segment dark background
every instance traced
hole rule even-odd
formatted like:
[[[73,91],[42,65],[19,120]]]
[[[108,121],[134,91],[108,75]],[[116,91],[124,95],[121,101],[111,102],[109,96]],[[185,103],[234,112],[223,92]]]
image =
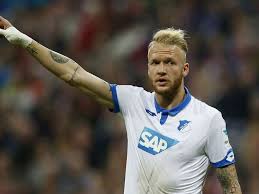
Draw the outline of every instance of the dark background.
[[[194,96],[219,109],[226,121],[230,140],[235,152],[237,162],[236,164],[241,186],[244,194],[259,194],[259,188],[259,116],[259,96],[258,83],[259,55],[258,51],[259,17],[259,0],[219,0],[215,1],[189,0],[174,1],[170,0],[72,0],[0,0],[0,14],[8,19],[21,31],[48,47],[72,58],[87,70],[111,83],[138,85],[150,90],[147,75],[147,46],[154,32],[159,29],[173,26],[187,31],[189,47],[188,60],[190,64],[190,73],[186,81],[186,85]],[[1,37],[0,44],[0,181],[0,194],[123,194],[123,188],[126,152],[126,136],[123,121],[119,116],[111,113],[77,90],[63,83],[42,67],[25,51],[9,44],[5,39]],[[222,192],[213,169],[210,169],[203,194],[221,194]]]

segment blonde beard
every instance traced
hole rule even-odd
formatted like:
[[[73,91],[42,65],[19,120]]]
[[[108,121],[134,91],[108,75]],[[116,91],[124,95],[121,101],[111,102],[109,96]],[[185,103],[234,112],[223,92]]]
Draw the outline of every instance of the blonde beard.
[[[153,83],[153,87],[155,92],[156,93],[160,95],[165,97],[174,98],[178,93],[183,82],[183,76],[182,74],[175,80],[174,81],[174,82],[172,86],[173,87],[168,88],[168,90],[159,91],[154,85]]]

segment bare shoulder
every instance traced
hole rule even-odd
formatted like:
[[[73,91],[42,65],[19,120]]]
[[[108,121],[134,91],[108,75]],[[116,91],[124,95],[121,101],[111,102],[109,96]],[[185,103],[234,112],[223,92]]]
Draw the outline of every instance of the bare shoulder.
[[[233,164],[226,167],[216,169],[217,176],[220,182],[224,192],[224,194],[242,194],[236,171],[235,165]]]

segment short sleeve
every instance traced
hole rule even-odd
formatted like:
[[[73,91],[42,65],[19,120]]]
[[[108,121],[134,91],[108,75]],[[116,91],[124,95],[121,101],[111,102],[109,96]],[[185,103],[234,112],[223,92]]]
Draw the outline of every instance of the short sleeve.
[[[213,118],[210,125],[207,142],[206,141],[205,151],[212,165],[213,166],[217,168],[223,167],[235,163],[235,160],[233,150],[230,144],[227,132],[226,125],[226,124],[220,112],[218,112]]]
[[[138,94],[144,88],[128,85],[122,85],[110,84],[110,89],[112,93],[112,97],[114,106],[114,109],[112,110],[114,113],[118,113],[119,112],[124,113],[134,104],[136,104],[139,99],[137,98]]]

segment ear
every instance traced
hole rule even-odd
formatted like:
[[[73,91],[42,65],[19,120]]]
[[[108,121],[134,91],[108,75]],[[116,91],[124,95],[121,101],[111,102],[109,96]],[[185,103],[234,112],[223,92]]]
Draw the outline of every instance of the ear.
[[[188,75],[189,71],[189,63],[185,63],[183,66],[183,76],[186,77]]]

